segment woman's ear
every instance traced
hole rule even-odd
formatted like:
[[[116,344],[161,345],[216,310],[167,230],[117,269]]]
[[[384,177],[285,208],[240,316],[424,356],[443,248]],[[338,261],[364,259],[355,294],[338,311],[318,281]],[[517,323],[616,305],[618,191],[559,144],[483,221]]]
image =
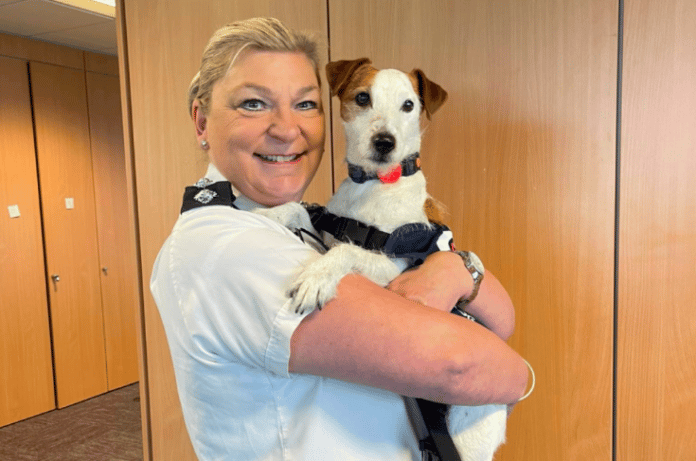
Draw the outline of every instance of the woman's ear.
[[[195,100],[192,104],[191,115],[192,119],[193,119],[196,131],[196,135],[199,142],[202,140],[206,139],[207,135],[206,126],[207,128],[207,118],[202,109],[199,100]]]

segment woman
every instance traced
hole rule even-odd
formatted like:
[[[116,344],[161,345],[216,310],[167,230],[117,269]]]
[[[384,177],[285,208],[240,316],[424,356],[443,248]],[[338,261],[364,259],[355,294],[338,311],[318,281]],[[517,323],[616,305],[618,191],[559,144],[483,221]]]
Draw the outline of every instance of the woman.
[[[285,228],[248,210],[261,206],[273,206],[300,199],[318,167],[323,152],[325,127],[315,42],[272,19],[259,18],[228,25],[216,32],[207,46],[199,73],[190,86],[189,103],[198,141],[211,160],[205,179],[187,190],[188,199],[155,264],[151,284],[170,345],[184,417],[195,450],[199,459],[252,460],[412,460],[420,455],[399,394],[453,404],[515,403],[525,390],[528,372],[522,359],[503,342],[512,332],[515,317],[507,293],[488,272],[478,295],[468,310],[492,326],[497,335],[448,312],[457,300],[473,292],[473,279],[456,253],[442,252],[430,256],[419,268],[401,275],[386,290],[355,274],[341,280],[336,298],[309,315],[298,315],[286,308],[286,290],[305,264],[320,255]]]

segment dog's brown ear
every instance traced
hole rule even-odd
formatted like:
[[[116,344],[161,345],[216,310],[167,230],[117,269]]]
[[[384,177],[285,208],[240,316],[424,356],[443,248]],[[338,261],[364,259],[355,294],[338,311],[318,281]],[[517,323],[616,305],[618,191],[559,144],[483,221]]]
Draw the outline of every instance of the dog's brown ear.
[[[367,64],[371,64],[371,60],[367,58],[362,58],[354,60],[343,60],[331,62],[327,64],[325,69],[331,93],[331,96],[341,95],[347,86],[350,80],[350,76],[360,67]]]
[[[428,119],[444,104],[447,99],[448,94],[443,88],[436,83],[431,81],[427,78],[422,70],[418,69],[414,69],[410,72],[416,79],[418,83],[418,90],[422,105]]]

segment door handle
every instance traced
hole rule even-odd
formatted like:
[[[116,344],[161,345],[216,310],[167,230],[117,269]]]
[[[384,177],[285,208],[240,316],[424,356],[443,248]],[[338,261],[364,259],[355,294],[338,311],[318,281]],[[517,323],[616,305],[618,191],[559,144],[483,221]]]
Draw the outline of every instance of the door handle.
[[[57,291],[57,284],[60,280],[60,276],[58,274],[54,274],[50,276],[54,284],[54,291]]]
[[[102,272],[103,270],[104,275],[108,275],[108,267],[102,267]]]

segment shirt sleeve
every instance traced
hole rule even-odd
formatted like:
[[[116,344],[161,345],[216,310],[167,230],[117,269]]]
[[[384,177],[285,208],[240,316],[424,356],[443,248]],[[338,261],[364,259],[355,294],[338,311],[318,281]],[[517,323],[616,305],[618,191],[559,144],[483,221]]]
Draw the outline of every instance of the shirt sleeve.
[[[258,368],[283,376],[289,376],[290,338],[303,316],[290,311],[286,294],[290,286],[305,265],[320,255],[283,227],[263,217],[239,211],[217,216],[207,215],[203,212],[182,226],[170,246],[170,259],[172,283],[179,309],[174,315],[181,315],[183,342],[188,343],[189,353],[212,366],[223,366],[231,361]]]

